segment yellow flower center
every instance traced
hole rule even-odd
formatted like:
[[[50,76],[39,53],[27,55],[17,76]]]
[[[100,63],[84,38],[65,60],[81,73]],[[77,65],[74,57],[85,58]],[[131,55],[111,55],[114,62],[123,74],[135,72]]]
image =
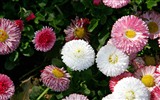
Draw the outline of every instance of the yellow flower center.
[[[127,100],[134,100],[135,98],[135,93],[132,91],[127,91],[125,95],[126,99]]]
[[[6,40],[7,38],[8,40],[8,34],[6,33],[7,32],[1,29],[0,30],[0,42],[5,42]]]
[[[83,27],[81,28],[77,28],[75,31],[75,35],[79,38],[83,38],[85,36],[85,32],[86,33],[84,28]]]
[[[64,77],[64,75],[63,71],[59,70],[61,69],[55,68],[52,70],[53,75],[58,78]]]
[[[149,22],[148,25],[149,31],[152,35],[153,34],[158,31],[159,28],[158,27],[157,23],[153,22]]]
[[[154,80],[153,76],[149,75],[144,75],[146,76],[143,76],[141,80],[144,85],[148,87],[153,87],[155,83]]]
[[[114,64],[118,62],[118,56],[114,54],[112,54],[110,55],[108,61],[109,59],[109,63]]]
[[[129,38],[134,38],[136,36],[136,32],[130,29],[128,29],[125,33],[126,37]]]

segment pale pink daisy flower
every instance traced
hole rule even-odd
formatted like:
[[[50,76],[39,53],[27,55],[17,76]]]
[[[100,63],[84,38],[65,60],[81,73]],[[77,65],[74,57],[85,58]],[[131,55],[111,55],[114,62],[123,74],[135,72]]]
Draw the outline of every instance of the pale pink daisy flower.
[[[9,20],[4,18],[0,18],[0,55],[3,55],[11,53],[17,49],[19,45],[21,36],[21,32],[17,25],[13,22]]]
[[[157,73],[156,72],[156,66],[145,66],[145,67],[138,69],[134,74],[135,77],[141,80],[143,84],[147,87],[149,91],[151,91],[157,86],[159,86],[160,78],[160,72],[159,74]]]
[[[160,14],[154,11],[149,11],[145,13],[140,16],[141,18],[142,16],[142,18],[146,23],[148,26],[150,35],[150,39],[154,39],[158,38],[158,37],[160,34]]]
[[[130,16],[124,16],[117,20],[113,26],[112,29],[111,35],[112,39],[111,37],[113,43],[117,48],[130,55],[130,54],[135,53],[136,53],[142,50],[145,45],[147,44],[149,36],[148,29],[148,28],[144,21],[143,21],[137,17],[133,15],[128,15]]]
[[[114,98],[114,94],[108,94],[108,95],[102,98],[102,100],[116,100]]]
[[[68,72],[67,74],[65,70],[63,69],[65,68],[59,68],[52,65],[48,65],[50,66],[46,66],[44,70],[42,71],[41,75],[41,79],[44,84],[48,87],[54,91],[59,92],[61,92],[67,90],[69,87],[70,82],[69,78],[71,77]]]
[[[81,39],[88,40],[89,39],[88,35],[89,33],[87,29],[87,24],[88,26],[90,22],[89,19],[85,18],[82,18],[76,17],[74,21],[73,19],[71,24],[70,25],[70,26],[67,27],[67,29],[64,29],[64,33],[66,34],[65,40],[68,41],[77,39]]]
[[[43,29],[41,30],[39,30],[35,32],[35,36],[33,40],[33,42],[35,45],[35,49],[38,51],[46,52],[50,50],[51,50],[54,45],[56,40],[56,36],[55,33],[52,28],[48,27],[43,27]]]
[[[102,0],[104,4],[104,5],[108,6],[112,8],[121,8],[127,5],[130,1],[131,0]]]
[[[0,74],[0,100],[8,100],[10,97],[11,99],[11,95],[12,97],[15,91],[15,87],[13,81],[9,78],[11,77],[6,76],[8,75]]]
[[[136,57],[136,58],[132,60],[131,65],[133,65],[133,66],[135,70],[145,67],[143,66],[147,66],[146,65],[142,57]]]
[[[90,100],[87,98],[88,97],[81,94],[74,93],[72,94],[71,94],[67,97],[63,98],[62,100]]]
[[[117,83],[118,81],[126,77],[130,77],[134,75],[133,74],[129,72],[125,71],[125,72],[115,77],[111,77],[109,83],[109,87],[112,93],[114,91],[114,87]]]

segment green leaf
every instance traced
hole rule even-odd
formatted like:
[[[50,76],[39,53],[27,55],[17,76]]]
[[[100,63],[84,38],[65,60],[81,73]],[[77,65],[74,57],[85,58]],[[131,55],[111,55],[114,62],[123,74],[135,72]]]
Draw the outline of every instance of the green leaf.
[[[157,4],[160,0],[147,0],[146,2],[148,10],[149,9],[151,9],[155,6],[157,6]]]
[[[4,66],[6,70],[10,70],[14,69],[14,67],[18,65],[18,62],[13,62],[8,60],[6,61]]]
[[[90,24],[88,28],[89,33],[90,32],[93,32],[94,30],[98,25],[99,19],[92,19]]]
[[[60,67],[64,67],[65,65],[60,59],[54,58],[52,60],[52,65],[54,65]]]
[[[10,61],[14,62],[18,59],[19,55],[19,52],[16,51],[12,53],[9,58]]]

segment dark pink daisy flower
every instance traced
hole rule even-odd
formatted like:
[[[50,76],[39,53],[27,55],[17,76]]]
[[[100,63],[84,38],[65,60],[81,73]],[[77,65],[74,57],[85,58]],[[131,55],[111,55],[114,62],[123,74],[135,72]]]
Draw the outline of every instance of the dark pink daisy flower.
[[[93,0],[93,4],[97,6],[101,3],[101,0]]]
[[[61,100],[90,100],[87,98],[88,97],[81,94],[78,94],[74,93],[72,94],[71,94],[67,97],[66,97],[63,99]]]
[[[41,51],[46,52],[50,50],[51,50],[54,45],[56,40],[56,36],[55,33],[52,28],[47,27],[43,27],[43,29],[41,30],[39,30],[35,32],[35,36],[33,40],[34,45],[35,43],[35,48],[37,51]]]
[[[63,69],[65,68],[60,68],[50,65],[48,67],[47,65],[41,74],[41,79],[44,84],[48,87],[54,91],[59,92],[61,92],[67,90],[69,87],[70,82],[69,78],[71,77],[68,72],[67,74],[65,70]]]
[[[15,87],[12,80],[6,75],[2,74],[0,74],[0,100],[8,100],[10,98],[12,98],[10,97],[14,94],[15,90]]]
[[[130,77],[134,75],[133,74],[129,72],[125,72],[115,77],[111,77],[109,82],[109,86],[112,93],[114,90],[114,88],[118,81],[126,77]]]
[[[66,35],[66,39],[65,37],[66,41],[68,41],[76,39],[81,39],[88,40],[89,37],[88,36],[89,33],[87,29],[87,25],[91,22],[89,22],[89,19],[85,18],[80,18],[76,17],[74,21],[73,19],[71,24],[69,25],[71,26],[66,27],[68,28],[64,30],[64,31]]]
[[[35,13],[30,13],[29,16],[26,17],[26,20],[29,21],[35,19],[37,17],[33,14]]]
[[[1,18],[0,21],[0,55],[3,55],[11,53],[17,49],[19,45],[21,36],[21,32],[19,27],[18,29],[18,26],[13,22],[7,19],[3,18]]]
[[[21,31],[24,29],[24,25],[22,20],[20,19],[16,20],[14,20],[14,21],[18,27],[19,27]]]
[[[116,21],[112,28],[111,36],[112,42],[116,47],[129,55],[135,53],[136,53],[142,50],[147,43],[148,42],[149,34],[148,28],[145,22],[143,21],[139,18],[133,15],[128,15],[130,16],[124,16]]]
[[[112,8],[121,8],[127,5],[130,1],[131,0],[103,0],[104,5],[108,6]]]

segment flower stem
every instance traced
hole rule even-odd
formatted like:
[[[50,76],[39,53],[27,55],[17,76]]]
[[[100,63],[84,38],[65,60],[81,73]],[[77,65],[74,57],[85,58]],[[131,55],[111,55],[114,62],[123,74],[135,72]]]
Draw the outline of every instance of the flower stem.
[[[56,5],[55,6],[55,7],[62,16],[63,14],[60,8]]]
[[[45,94],[48,92],[49,88],[47,87],[43,92],[36,100],[40,100],[43,96]]]

